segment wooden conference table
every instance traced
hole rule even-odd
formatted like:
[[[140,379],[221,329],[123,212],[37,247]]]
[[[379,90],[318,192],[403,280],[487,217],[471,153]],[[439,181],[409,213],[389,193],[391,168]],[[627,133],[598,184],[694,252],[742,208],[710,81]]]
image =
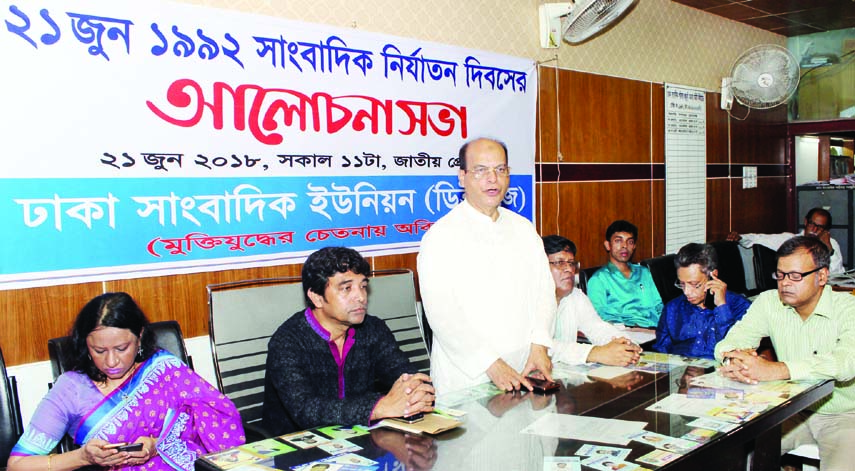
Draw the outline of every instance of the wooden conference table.
[[[713,432],[706,442],[675,460],[658,467],[635,460],[654,451],[654,447],[638,441],[630,441],[627,445],[537,435],[520,432],[545,415],[564,414],[587,417],[645,422],[644,430],[672,437],[681,437],[696,427],[687,425],[698,417],[648,410],[649,406],[673,394],[686,393],[687,377],[714,371],[712,366],[687,366],[683,359],[655,354],[660,364],[647,363],[660,371],[633,371],[608,379],[601,379],[557,368],[562,388],[556,393],[546,396],[527,393],[484,393],[486,387],[480,388],[481,392],[451,398],[444,404],[445,397],[438,399],[438,408],[444,406],[465,412],[463,426],[434,436],[409,434],[385,428],[377,428],[346,439],[358,448],[354,453],[376,462],[376,470],[511,470],[532,471],[544,469],[544,457],[574,455],[585,443],[631,449],[625,460],[649,469],[676,470],[746,470],[746,460],[752,459],[752,469],[765,470],[779,469],[780,453],[781,423],[832,392],[833,381],[820,381],[803,384],[804,389],[797,393],[781,396],[787,398],[726,432]],[[227,464],[221,459],[216,467],[207,459],[197,459],[196,469],[215,471],[223,469],[287,469],[330,457],[329,453],[318,447],[303,449],[294,446],[295,450],[258,461]],[[312,429],[316,435],[326,439],[324,429]],[[289,443],[274,438],[274,443]]]

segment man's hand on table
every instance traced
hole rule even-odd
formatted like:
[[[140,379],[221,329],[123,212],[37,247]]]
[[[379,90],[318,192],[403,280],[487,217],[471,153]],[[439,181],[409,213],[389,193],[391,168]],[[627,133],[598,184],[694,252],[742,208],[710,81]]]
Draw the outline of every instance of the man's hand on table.
[[[487,369],[486,373],[496,387],[504,391],[514,391],[519,390],[522,386],[531,390],[531,383],[522,375],[505,362],[503,359],[499,358]]]
[[[528,376],[530,375],[551,381],[554,381],[551,374],[552,368],[552,362],[548,355],[548,348],[542,345],[535,344],[531,344],[529,356],[526,364],[523,370],[522,376]]]
[[[613,339],[607,344],[593,347],[589,353],[586,361],[593,362],[614,366],[627,366],[638,362],[642,349],[630,340],[623,337]]]
[[[377,420],[390,417],[407,417],[421,412],[428,413],[433,411],[434,395],[435,391],[428,376],[422,373],[410,374],[405,373],[395,382],[389,392],[376,404],[370,420]]]
[[[772,362],[758,355],[755,350],[749,349],[743,350],[732,350],[723,354],[724,359],[723,364],[719,369],[720,374],[733,380],[748,384],[757,384],[762,381],[782,380],[789,379],[790,375],[786,364],[782,362]]]

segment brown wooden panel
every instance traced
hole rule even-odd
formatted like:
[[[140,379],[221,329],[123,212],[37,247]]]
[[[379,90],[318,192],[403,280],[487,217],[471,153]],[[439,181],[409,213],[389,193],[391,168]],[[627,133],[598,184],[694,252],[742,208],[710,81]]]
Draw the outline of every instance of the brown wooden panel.
[[[566,162],[650,162],[651,108],[651,83],[565,70],[561,70],[558,76],[559,101],[561,125],[561,151]]]
[[[730,133],[731,163],[786,164],[787,115],[785,106],[780,106],[769,110],[752,110],[746,120],[742,121],[730,119]],[[735,109],[734,114],[738,115],[739,111]]]
[[[540,66],[539,71],[539,80],[538,109],[536,134],[538,138],[535,161],[541,161],[554,162],[558,161],[556,136],[557,132],[556,91],[555,86],[556,68]]]
[[[574,241],[578,249],[578,258],[585,267],[601,265],[608,261],[603,245],[606,228],[612,221],[625,218],[639,227],[639,245],[635,257],[636,261],[652,256],[654,243],[653,230],[651,226],[651,181],[637,181],[635,182],[606,182],[552,183],[542,184],[542,215],[540,223],[542,236],[557,233]]]
[[[727,112],[720,108],[720,93],[707,92],[706,95],[707,104],[706,109],[706,143],[707,163],[710,164],[720,163],[724,164],[729,162],[728,129],[729,118]]]
[[[724,240],[730,231],[730,179],[707,179],[707,215],[706,219],[707,229],[707,241]]]
[[[134,297],[151,321],[174,320],[179,322],[186,338],[208,335],[208,326],[207,285],[226,282],[250,279],[299,276],[302,264],[263,267],[147,278],[109,281],[105,283],[106,291],[124,291]]]
[[[4,314],[0,318],[0,345],[7,365],[15,365],[46,360],[48,356],[47,351],[47,340],[67,334],[74,318],[87,301],[101,293],[101,283],[87,283],[83,284],[0,291],[0,308]]]
[[[652,108],[651,113],[652,117],[651,126],[651,143],[652,161],[656,163],[664,163],[665,159],[665,149],[664,136],[665,129],[664,118],[664,85],[660,84],[651,84],[652,104]]]
[[[741,233],[778,233],[788,231],[787,222],[787,204],[788,198],[792,198],[788,183],[789,177],[767,177],[758,179],[758,188],[742,189],[742,178],[735,178],[730,180],[732,199],[732,230]]]

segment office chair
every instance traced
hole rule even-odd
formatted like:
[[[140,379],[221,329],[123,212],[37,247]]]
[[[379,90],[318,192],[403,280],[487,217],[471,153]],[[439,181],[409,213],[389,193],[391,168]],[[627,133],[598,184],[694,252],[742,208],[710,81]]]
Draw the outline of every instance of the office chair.
[[[2,352],[0,350],[0,375],[2,375],[2,384],[0,384],[0,465],[0,469],[4,469],[12,449],[17,442],[23,432],[23,428],[17,389],[16,379],[12,376],[8,376]]]
[[[187,353],[180,326],[177,321],[171,320],[150,323],[148,328],[154,332],[156,337],[156,344],[160,348],[168,351],[177,357],[189,367],[193,369],[192,358]],[[67,370],[68,357],[70,353],[71,345],[71,338],[68,336],[48,340],[48,349],[54,380]]]

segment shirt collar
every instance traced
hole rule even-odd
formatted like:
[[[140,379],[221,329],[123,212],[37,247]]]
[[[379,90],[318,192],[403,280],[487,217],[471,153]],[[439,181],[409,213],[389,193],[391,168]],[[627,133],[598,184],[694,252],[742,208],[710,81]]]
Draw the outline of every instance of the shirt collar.
[[[495,221],[488,216],[482,213],[475,208],[464,198],[460,205],[464,206],[464,210],[468,213],[474,218],[481,218],[480,220],[484,222],[493,223],[497,223],[501,221],[503,217],[504,208],[500,206],[497,210],[499,215]]]

